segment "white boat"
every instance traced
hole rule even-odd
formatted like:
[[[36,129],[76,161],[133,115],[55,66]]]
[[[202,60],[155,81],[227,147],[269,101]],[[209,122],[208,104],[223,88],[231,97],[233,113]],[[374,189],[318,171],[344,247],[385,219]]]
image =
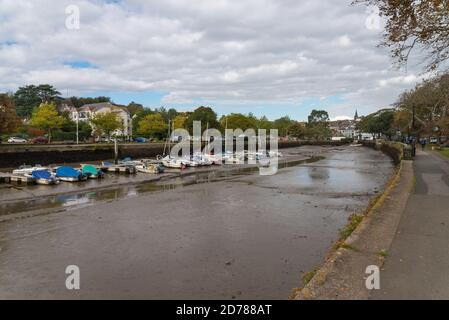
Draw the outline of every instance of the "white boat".
[[[162,165],[168,168],[172,168],[183,169],[187,167],[187,165],[185,161],[183,159],[179,158],[175,158],[168,156],[165,157],[160,159]]]
[[[207,158],[207,157],[202,154],[196,154],[191,158],[195,161],[201,166],[209,166],[213,164],[213,162]]]
[[[155,163],[141,162],[143,163],[137,164],[135,165],[137,171],[142,173],[155,174],[163,173],[164,171],[163,167],[159,164]]]
[[[38,165],[32,166],[28,165],[22,165],[17,169],[13,170],[13,174],[18,175],[27,175],[25,174],[31,175],[33,171],[40,170],[46,170],[49,168]]]
[[[116,170],[122,172],[120,169],[127,169],[122,171],[124,172],[132,174],[133,174],[137,172],[135,165],[134,165],[130,163],[121,163],[116,165],[116,164],[106,161],[102,161],[101,163],[102,167],[107,169],[107,171],[115,171],[115,168],[120,170]]]
[[[202,158],[206,159],[212,164],[217,164],[215,165],[221,164],[223,160],[223,156],[222,154],[218,155],[212,154],[201,154]]]
[[[194,160],[194,158],[192,157],[186,156],[180,159],[188,166],[191,167],[196,167],[200,166],[200,163],[198,161]]]

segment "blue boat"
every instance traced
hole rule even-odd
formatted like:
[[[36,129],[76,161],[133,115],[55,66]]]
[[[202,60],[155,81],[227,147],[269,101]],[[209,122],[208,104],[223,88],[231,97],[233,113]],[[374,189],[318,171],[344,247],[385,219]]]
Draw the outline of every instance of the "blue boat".
[[[56,169],[56,177],[63,181],[70,182],[74,182],[87,180],[87,176],[85,175],[80,171],[68,166],[63,166]]]
[[[44,169],[42,170],[36,170],[32,171],[31,176],[31,177],[35,179],[37,184],[50,185],[57,184],[59,183],[59,179],[54,176],[49,170]]]

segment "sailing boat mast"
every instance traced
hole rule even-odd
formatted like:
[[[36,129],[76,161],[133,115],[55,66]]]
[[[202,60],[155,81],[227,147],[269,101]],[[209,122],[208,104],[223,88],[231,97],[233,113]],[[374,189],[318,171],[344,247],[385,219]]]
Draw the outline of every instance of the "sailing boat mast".
[[[170,146],[170,133],[171,125],[171,121],[169,118],[168,123],[168,133],[167,138],[165,142],[164,147],[163,155],[166,156],[166,152],[167,144],[168,142],[169,154],[171,153]]]

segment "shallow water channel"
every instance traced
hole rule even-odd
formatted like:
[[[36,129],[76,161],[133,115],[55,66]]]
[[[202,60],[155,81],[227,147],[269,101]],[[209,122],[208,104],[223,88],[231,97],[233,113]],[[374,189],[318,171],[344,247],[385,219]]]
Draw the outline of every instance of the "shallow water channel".
[[[0,298],[110,298],[287,299],[292,288],[300,285],[301,274],[320,264],[350,215],[364,209],[371,198],[381,191],[393,171],[393,163],[384,155],[371,149],[346,147],[327,153],[325,159],[316,158],[311,161],[291,163],[272,176],[260,176],[257,169],[245,168],[237,171],[200,173],[182,178],[66,195],[58,195],[20,202],[12,202],[0,205],[0,213],[7,214],[34,210],[67,209],[63,211],[0,223]],[[82,275],[81,290],[74,292],[65,289],[65,266],[74,264],[79,266]]]

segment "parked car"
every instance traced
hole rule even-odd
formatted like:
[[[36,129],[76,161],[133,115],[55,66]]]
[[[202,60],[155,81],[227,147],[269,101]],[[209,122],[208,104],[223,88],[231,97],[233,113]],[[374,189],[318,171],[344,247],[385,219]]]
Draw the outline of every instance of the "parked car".
[[[36,137],[32,139],[32,143],[35,144],[48,144],[49,140],[45,137]]]
[[[27,143],[27,140],[19,137],[11,137],[7,140],[8,142],[9,143]]]
[[[149,142],[149,139],[142,137],[136,137],[134,140],[134,142],[139,143],[145,143]]]
[[[438,142],[438,138],[436,137],[431,137],[430,140],[430,144],[437,144]]]

